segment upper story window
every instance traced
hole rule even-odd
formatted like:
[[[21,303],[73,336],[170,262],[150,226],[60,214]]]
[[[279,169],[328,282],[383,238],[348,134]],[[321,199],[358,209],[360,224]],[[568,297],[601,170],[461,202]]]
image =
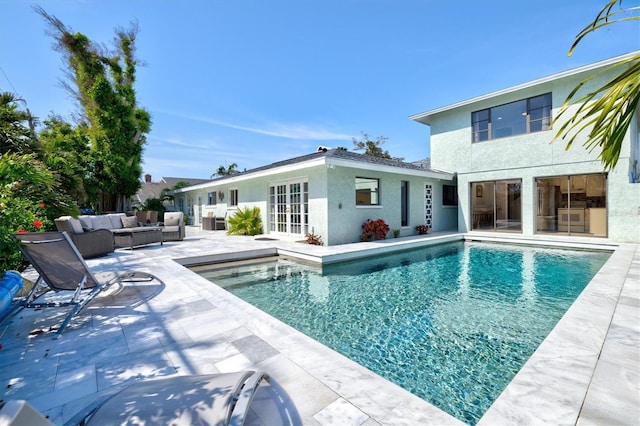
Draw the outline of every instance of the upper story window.
[[[551,128],[551,92],[541,95],[482,110],[472,112],[472,142],[480,142],[505,137],[547,130]]]
[[[373,178],[355,177],[356,205],[379,205],[379,194],[378,190],[379,186],[379,180]]]

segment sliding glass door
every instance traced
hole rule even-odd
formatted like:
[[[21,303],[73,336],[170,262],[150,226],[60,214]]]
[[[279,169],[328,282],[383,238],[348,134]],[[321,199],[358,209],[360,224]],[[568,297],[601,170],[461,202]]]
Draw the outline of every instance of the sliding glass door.
[[[590,236],[607,236],[606,179],[606,174],[592,174],[536,178],[537,203],[536,210],[536,233],[554,233]]]
[[[522,228],[521,183],[521,179],[480,182],[471,183],[471,212],[472,210],[471,230],[478,230],[521,232]]]

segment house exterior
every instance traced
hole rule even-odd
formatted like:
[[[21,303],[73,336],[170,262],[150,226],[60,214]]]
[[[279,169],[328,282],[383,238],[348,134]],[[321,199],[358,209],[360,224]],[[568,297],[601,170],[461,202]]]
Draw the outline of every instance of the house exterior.
[[[581,134],[567,151],[563,140],[551,143],[563,122],[551,123],[570,92],[587,77],[597,75],[577,95],[600,86],[621,71],[607,69],[612,65],[632,56],[632,53],[568,71],[412,116],[412,120],[430,126],[431,167],[457,175],[458,211],[458,228],[459,232],[480,231],[520,233],[525,236],[545,234],[600,237],[619,242],[640,242],[640,144],[638,111],[625,138],[617,166],[606,174],[596,151],[589,153],[582,145],[588,134]],[[561,119],[570,118],[575,108],[568,114]]]
[[[173,189],[177,184],[184,185],[191,185],[206,182],[206,179],[167,177],[161,177],[159,181],[153,182],[151,174],[146,174],[144,177],[144,181],[132,200],[132,207],[135,208],[143,204],[149,199],[155,198],[162,199],[166,191]],[[162,200],[166,211],[175,211],[176,209],[173,200]]]
[[[264,233],[279,237],[289,237],[302,240],[308,232],[320,236],[326,246],[360,241],[361,225],[368,219],[384,219],[392,230],[399,230],[401,236],[416,234],[415,226],[425,224],[434,231],[455,231],[458,225],[454,175],[424,168],[418,165],[373,157],[346,151],[320,147],[317,152],[176,190],[175,195],[176,205],[183,206],[183,211],[189,215],[191,224],[199,225],[203,217],[212,216],[228,218],[240,208],[260,207]],[[387,238],[394,237],[391,231]]]

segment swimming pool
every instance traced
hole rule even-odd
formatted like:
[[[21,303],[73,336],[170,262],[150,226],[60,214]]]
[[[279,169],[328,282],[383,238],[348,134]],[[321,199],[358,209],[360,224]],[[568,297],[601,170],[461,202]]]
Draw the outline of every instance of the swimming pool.
[[[475,243],[452,243],[363,260],[353,261],[316,268],[285,260],[199,272],[204,276],[237,296],[410,391],[467,423],[476,423],[555,325],[593,276],[609,257],[610,253]]]

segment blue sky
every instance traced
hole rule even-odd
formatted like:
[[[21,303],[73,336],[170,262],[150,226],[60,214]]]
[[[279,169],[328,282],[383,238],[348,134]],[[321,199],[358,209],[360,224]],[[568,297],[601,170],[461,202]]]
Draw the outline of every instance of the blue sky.
[[[44,120],[52,112],[67,118],[76,106],[60,84],[63,75],[61,55],[54,50],[43,19],[31,9],[36,3],[70,27],[98,42],[111,43],[115,28],[136,20],[141,30],[136,43],[138,58],[147,65],[138,69],[136,87],[139,104],[151,112],[153,123],[144,154],[143,171],[154,176],[208,178],[220,166],[236,162],[242,171],[311,152],[319,145],[353,147],[352,139],[364,134],[389,138],[382,148],[411,162],[429,156],[429,128],[409,120],[408,116],[639,49],[640,29],[638,22],[617,24],[586,37],[572,57],[566,56],[576,34],[597,15],[606,0],[250,0],[111,0],[107,1],[73,0],[22,1],[0,0],[0,90],[18,93],[33,114]],[[638,1],[623,0],[623,6],[638,5]]]

